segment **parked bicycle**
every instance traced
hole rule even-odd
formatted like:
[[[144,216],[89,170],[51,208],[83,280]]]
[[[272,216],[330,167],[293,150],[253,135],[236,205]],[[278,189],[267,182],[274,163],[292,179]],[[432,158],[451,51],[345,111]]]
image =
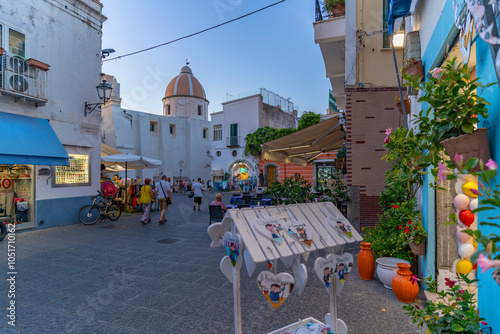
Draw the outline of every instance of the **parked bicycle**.
[[[107,198],[103,198],[102,192],[98,191],[98,195],[92,196],[93,203],[90,205],[86,205],[81,208],[79,212],[78,217],[81,223],[85,225],[89,225],[94,224],[98,221],[106,218],[106,217],[112,221],[116,221],[120,217],[122,212],[121,207],[121,201]]]

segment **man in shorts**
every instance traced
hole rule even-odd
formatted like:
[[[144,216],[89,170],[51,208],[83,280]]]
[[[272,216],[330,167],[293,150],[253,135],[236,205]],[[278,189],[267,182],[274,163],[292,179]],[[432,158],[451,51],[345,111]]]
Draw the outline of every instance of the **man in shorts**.
[[[203,186],[200,181],[201,181],[201,178],[198,178],[196,183],[194,183],[192,187],[194,195],[194,198],[193,211],[196,211],[196,204],[198,204],[198,211],[200,211],[200,209],[202,201],[202,196]]]
[[[161,210],[160,219],[158,223],[163,224],[168,221],[165,217],[166,212],[168,208],[168,206],[167,197],[170,201],[170,205],[172,203],[172,199],[170,183],[167,180],[167,176],[163,174],[162,178],[157,187],[157,197],[160,209]]]

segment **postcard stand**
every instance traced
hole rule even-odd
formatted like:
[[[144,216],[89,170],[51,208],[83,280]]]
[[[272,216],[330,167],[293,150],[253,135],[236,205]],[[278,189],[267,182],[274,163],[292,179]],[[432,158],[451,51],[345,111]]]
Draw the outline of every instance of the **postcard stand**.
[[[218,247],[224,244],[230,257],[225,257],[221,263],[221,269],[226,276],[233,284],[234,315],[235,329],[236,334],[242,334],[241,316],[240,273],[243,256],[250,277],[257,264],[261,262],[282,260],[286,264],[292,264],[295,259],[301,256],[306,260],[310,252],[324,249],[333,250],[341,252],[347,243],[361,242],[363,239],[331,201],[321,203],[314,203],[235,209],[230,209],[226,214],[222,222],[210,225],[207,231],[212,239],[211,247]],[[285,221],[300,221],[306,225],[312,235],[310,245],[305,245],[285,232],[280,245],[257,231],[254,222],[259,219],[274,219]],[[336,294],[336,279],[332,279],[333,283],[328,286],[330,312],[327,321],[334,332],[338,333],[347,332],[347,328],[341,320],[337,321]],[[309,322],[320,322],[313,318],[308,318],[272,332],[276,334],[289,332],[303,326]],[[350,232],[343,232],[331,223],[332,220],[342,221]],[[336,328],[339,322],[343,328]],[[231,245],[232,252],[230,254],[229,245]]]

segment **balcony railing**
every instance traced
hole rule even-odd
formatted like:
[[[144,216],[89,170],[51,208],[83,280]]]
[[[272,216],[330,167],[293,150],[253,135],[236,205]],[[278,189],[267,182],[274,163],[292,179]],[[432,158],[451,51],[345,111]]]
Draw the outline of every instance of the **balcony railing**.
[[[337,5],[333,7],[331,11],[328,11],[324,10],[324,2],[322,2],[318,0],[315,1],[316,15],[315,20],[316,22],[332,18],[345,16],[345,5]]]
[[[226,146],[229,147],[238,147],[240,146],[241,136],[228,136],[230,137],[226,137]]]
[[[45,69],[40,69],[40,64],[47,65],[34,60],[25,60],[21,58],[6,54],[0,55],[0,93],[9,95],[20,98],[43,105],[47,102],[47,96],[46,92],[48,72],[47,74],[48,65]]]

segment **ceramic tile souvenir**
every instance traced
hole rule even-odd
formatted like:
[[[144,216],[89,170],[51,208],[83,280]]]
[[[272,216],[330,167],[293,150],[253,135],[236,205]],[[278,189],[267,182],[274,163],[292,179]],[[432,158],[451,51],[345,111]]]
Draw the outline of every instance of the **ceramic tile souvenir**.
[[[263,271],[258,275],[257,280],[259,288],[265,297],[274,309],[278,308],[288,297],[290,293],[293,289],[295,282],[293,277],[288,273],[280,273],[276,275],[268,271]]]
[[[283,239],[283,228],[281,222],[283,221],[272,217],[264,219],[257,219],[253,224],[254,228],[261,234],[279,244],[281,244]]]
[[[312,234],[313,232],[305,222],[294,221],[287,219],[284,223],[284,227],[286,232],[308,246],[311,246],[312,240]]]
[[[346,236],[350,238],[353,238],[352,233],[352,228],[349,222],[345,218],[333,217],[327,217],[327,222],[336,230],[339,235]]]
[[[224,256],[221,261],[220,264],[220,268],[225,277],[232,283],[233,283],[233,267],[231,261],[228,256]]]
[[[236,233],[226,232],[224,235],[223,240],[223,244],[226,249],[226,251],[233,266],[235,266],[237,262],[242,249],[240,236]]]
[[[353,255],[349,253],[345,253],[341,255],[336,255],[337,267],[335,271],[335,276],[337,279],[336,290],[338,295],[344,287],[344,283],[347,278],[352,270],[354,261],[353,259]]]
[[[317,258],[314,265],[314,270],[316,274],[328,291],[328,289],[331,283],[337,267],[337,256],[333,254],[330,254],[325,257],[327,258],[319,257]]]
[[[305,265],[300,263],[296,261],[293,266],[292,269],[296,287],[294,288],[296,289],[298,294],[301,295],[304,289],[307,282],[308,276],[307,270]]]

